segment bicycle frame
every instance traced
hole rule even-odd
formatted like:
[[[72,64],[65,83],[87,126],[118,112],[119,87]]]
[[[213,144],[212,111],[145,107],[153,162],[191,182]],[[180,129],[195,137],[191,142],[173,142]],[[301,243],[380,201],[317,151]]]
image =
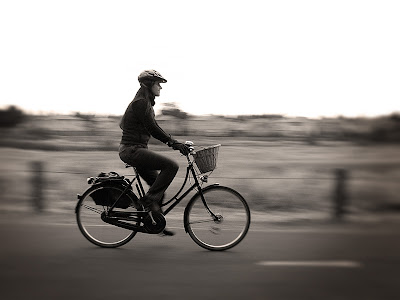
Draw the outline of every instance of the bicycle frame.
[[[172,203],[163,213],[164,217],[166,215],[184,199],[189,193],[195,189],[197,189],[198,192],[206,209],[215,220],[217,217],[209,208],[204,197],[201,186],[198,179],[194,168],[193,163],[188,156],[186,156],[188,164],[184,181],[181,187],[177,193],[169,200],[165,203],[160,206],[164,207],[172,202]],[[129,184],[125,188],[124,190],[115,202],[110,208],[108,212],[111,212],[115,207],[120,198],[124,195],[137,179],[136,188],[139,194],[139,199],[145,195],[145,191],[141,182],[141,180],[136,168],[133,167],[134,173],[135,171],[134,178],[131,180],[126,179]],[[187,183],[190,175],[193,177],[195,184],[190,186],[182,195],[180,195]]]
[[[188,164],[184,181],[180,189],[170,200],[160,206],[165,206],[174,201],[165,211],[163,214],[166,215],[177,205],[192,191],[197,188],[202,195],[201,186],[196,176],[196,174],[194,168],[192,164]],[[190,171],[194,179],[195,183],[195,184],[191,186],[181,195],[180,194],[183,190],[189,178],[190,174]],[[205,201],[206,200],[203,201],[208,211],[211,213]]]

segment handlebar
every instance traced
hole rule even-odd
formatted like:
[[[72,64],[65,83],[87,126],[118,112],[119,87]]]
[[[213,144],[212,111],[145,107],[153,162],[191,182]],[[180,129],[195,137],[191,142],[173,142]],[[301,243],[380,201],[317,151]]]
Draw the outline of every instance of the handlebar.
[[[193,154],[195,153],[194,149],[195,151],[194,146],[194,142],[190,141],[186,141],[184,144],[188,147],[190,152],[189,154]]]

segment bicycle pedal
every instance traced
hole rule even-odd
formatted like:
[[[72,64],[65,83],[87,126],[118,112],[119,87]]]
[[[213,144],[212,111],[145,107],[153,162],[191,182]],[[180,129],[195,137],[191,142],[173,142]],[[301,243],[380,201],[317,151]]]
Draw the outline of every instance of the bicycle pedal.
[[[152,223],[152,225],[157,225],[156,221],[154,220],[152,211],[149,211],[149,215],[151,219]]]

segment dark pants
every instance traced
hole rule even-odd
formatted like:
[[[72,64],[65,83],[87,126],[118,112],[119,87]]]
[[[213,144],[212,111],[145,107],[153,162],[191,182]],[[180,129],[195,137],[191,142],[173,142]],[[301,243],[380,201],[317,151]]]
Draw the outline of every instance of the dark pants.
[[[179,168],[178,164],[174,161],[168,158],[149,150],[142,146],[134,146],[120,145],[119,150],[119,155],[122,161],[135,167],[140,175],[150,187],[146,195],[151,202],[155,201],[160,202],[166,190],[173,180]]]

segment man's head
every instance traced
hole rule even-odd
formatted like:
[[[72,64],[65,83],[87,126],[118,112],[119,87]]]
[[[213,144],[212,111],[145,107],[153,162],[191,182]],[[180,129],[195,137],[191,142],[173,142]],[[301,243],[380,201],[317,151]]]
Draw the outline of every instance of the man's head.
[[[141,72],[139,76],[138,75],[138,80],[142,86],[144,86],[148,88],[155,96],[159,96],[160,95],[160,91],[162,88],[160,84],[161,83],[166,83],[167,81],[160,73],[154,70],[146,70],[142,72]]]

